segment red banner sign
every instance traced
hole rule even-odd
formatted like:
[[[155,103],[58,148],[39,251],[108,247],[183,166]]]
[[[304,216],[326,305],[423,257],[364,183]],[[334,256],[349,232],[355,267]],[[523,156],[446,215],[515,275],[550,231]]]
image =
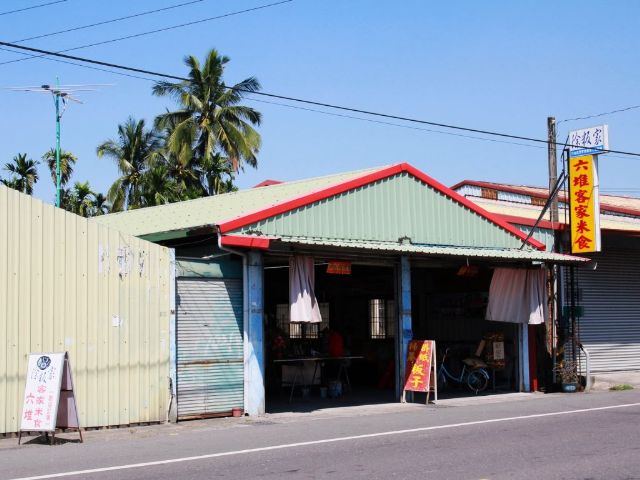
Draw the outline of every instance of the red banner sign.
[[[431,379],[431,371],[433,367],[433,357],[435,342],[431,340],[410,340],[408,347],[406,370],[406,379],[404,387],[404,391],[429,392]]]

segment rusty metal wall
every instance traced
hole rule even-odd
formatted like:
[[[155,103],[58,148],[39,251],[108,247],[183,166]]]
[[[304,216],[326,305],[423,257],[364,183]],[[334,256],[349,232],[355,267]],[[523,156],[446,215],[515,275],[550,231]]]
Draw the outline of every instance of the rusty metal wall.
[[[18,431],[27,359],[29,352],[69,351],[81,425],[87,427],[166,421],[169,396],[169,346],[171,250],[125,234],[59,209],[16,191],[0,186],[0,433]]]

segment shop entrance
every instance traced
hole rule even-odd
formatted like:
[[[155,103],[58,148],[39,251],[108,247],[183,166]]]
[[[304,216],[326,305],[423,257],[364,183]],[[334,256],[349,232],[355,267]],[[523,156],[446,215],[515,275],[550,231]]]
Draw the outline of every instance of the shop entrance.
[[[308,411],[330,407],[395,402],[395,369],[397,323],[395,281],[395,270],[393,266],[371,266],[343,261],[336,270],[331,262],[315,260],[315,292],[322,316],[322,323],[296,323],[289,320],[289,257],[265,257],[264,283],[265,287],[265,363],[266,411],[271,412],[297,410]]]
[[[518,324],[486,321],[485,317],[492,271],[488,266],[464,266],[452,268],[436,268],[422,267],[412,269],[412,282],[413,332],[414,338],[435,340],[437,348],[437,364],[439,369],[446,352],[445,367],[457,379],[466,361],[472,365],[482,365],[489,374],[488,386],[481,394],[494,394],[519,391],[519,371]],[[439,398],[477,395],[465,381],[460,382],[451,379],[444,385],[439,381]]]

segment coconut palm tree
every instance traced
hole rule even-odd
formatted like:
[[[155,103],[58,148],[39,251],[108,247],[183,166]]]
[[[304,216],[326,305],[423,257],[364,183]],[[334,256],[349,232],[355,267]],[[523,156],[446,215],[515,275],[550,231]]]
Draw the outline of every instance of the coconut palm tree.
[[[155,130],[146,128],[144,120],[136,120],[130,116],[125,123],[118,126],[118,138],[105,141],[96,148],[98,157],[107,156],[115,161],[120,175],[112,185],[107,194],[107,198],[111,202],[113,211],[140,207],[143,193],[142,187],[144,173],[148,170],[152,155],[161,145],[160,139]]]
[[[98,216],[103,215],[109,213],[111,207],[106,196],[101,193],[95,193],[94,196],[92,208],[92,216]]]
[[[77,157],[70,152],[61,149],[60,156],[61,186],[63,189],[70,179],[72,175],[75,164],[77,161]],[[56,151],[52,148],[45,153],[42,157],[43,162],[47,165],[51,173],[51,176],[54,186],[57,186],[56,173]]]
[[[178,197],[178,189],[175,180],[169,176],[167,165],[155,165],[146,171],[143,176],[141,205],[142,207],[161,205],[180,200]]]
[[[213,49],[207,55],[202,66],[195,56],[186,56],[184,62],[189,69],[188,80],[177,83],[162,81],[155,84],[153,88],[154,95],[174,97],[181,107],[177,110],[158,115],[155,124],[157,128],[163,129],[170,125],[174,126],[171,134],[167,141],[170,147],[175,149],[187,144],[191,131],[195,134],[189,147],[193,149],[196,162],[210,164],[215,154],[220,154],[229,161],[231,169],[234,173],[243,168],[245,164],[255,168],[257,164],[257,156],[261,143],[260,135],[253,127],[260,124],[261,114],[252,108],[241,104],[245,94],[261,90],[257,78],[250,77],[227,89],[223,80],[224,68],[230,59]]]
[[[17,154],[10,163],[6,163],[4,169],[5,170],[11,173],[13,178],[4,183],[4,184],[29,195],[33,194],[33,185],[37,182],[38,178],[37,166],[39,162],[27,158],[27,153],[22,154]]]
[[[94,198],[94,194],[89,185],[89,181],[85,182],[75,182],[73,189],[70,193],[70,198],[68,203],[66,206],[68,210],[81,216],[86,217],[90,216],[92,212]]]

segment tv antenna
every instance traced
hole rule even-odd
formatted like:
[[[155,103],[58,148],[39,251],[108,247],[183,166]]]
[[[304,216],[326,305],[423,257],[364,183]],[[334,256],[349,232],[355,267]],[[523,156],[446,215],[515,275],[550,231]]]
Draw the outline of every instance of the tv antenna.
[[[61,207],[61,180],[60,157],[61,153],[60,142],[60,121],[68,106],[68,102],[72,102],[82,104],[83,102],[74,96],[78,92],[98,91],[95,87],[110,86],[114,84],[96,84],[74,85],[60,85],[57,80],[55,86],[44,84],[39,86],[7,87],[6,89],[13,91],[33,92],[38,93],[51,94],[53,98],[55,107],[56,135],[56,207]],[[62,109],[59,107],[62,102]]]

